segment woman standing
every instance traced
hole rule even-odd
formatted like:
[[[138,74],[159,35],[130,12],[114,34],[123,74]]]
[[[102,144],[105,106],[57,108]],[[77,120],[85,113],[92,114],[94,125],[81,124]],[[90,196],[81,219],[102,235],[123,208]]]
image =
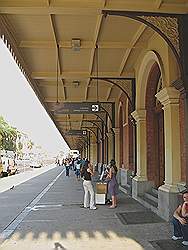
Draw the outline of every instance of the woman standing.
[[[97,209],[95,205],[94,196],[94,192],[91,180],[91,176],[95,175],[94,174],[93,172],[93,168],[89,161],[86,160],[85,163],[84,167],[82,168],[81,175],[84,179],[83,183],[84,193],[84,208],[90,208],[91,210],[95,210]],[[90,195],[90,201],[89,198],[89,193]]]
[[[108,208],[116,208],[117,206],[117,199],[118,189],[118,185],[116,177],[117,173],[117,169],[115,160],[112,159],[110,162],[110,169],[108,175],[108,177],[110,180],[108,184],[108,191],[112,198],[112,205]]]

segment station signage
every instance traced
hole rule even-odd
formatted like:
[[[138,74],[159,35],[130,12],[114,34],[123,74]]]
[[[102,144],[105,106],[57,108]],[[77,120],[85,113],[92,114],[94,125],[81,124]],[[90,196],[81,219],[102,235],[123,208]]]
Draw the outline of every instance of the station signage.
[[[94,113],[101,112],[100,103],[96,102],[71,102],[73,103],[66,102],[68,103],[63,103],[59,104],[58,108],[54,111],[54,114],[83,114],[87,113],[89,114]]]
[[[70,130],[66,132],[65,135],[69,135],[80,136],[87,136],[87,130]]]

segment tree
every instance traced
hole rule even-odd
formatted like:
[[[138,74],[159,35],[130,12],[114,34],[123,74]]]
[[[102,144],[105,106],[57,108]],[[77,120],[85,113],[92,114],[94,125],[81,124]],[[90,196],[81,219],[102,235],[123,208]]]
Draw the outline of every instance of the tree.
[[[16,151],[16,142],[17,136],[19,132],[17,129],[11,126],[6,122],[2,116],[0,116],[0,149],[8,150],[12,151]]]
[[[32,150],[32,149],[34,145],[34,144],[30,139],[27,144],[27,148],[30,150]]]

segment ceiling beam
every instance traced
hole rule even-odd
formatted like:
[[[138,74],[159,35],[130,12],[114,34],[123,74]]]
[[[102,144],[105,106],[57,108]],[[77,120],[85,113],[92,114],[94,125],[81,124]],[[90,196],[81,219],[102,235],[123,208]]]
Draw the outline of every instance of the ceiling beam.
[[[51,0],[46,0],[47,2],[47,6],[50,6],[51,2]]]
[[[139,45],[132,46],[131,43],[125,42],[112,42],[108,41],[106,42],[99,42],[98,45],[100,48],[101,49],[116,49],[135,48],[142,49],[146,48],[146,44],[144,42],[137,44]],[[33,40],[35,41],[30,41],[23,40],[19,43],[19,47],[22,48],[41,49],[52,49],[56,48],[56,44],[53,43],[55,42],[49,41],[43,41],[37,40],[39,41]],[[80,49],[95,49],[94,46],[94,42],[92,41],[83,41],[82,40]],[[69,49],[72,49],[72,46],[71,41],[60,41],[58,42],[59,48]],[[91,60],[89,67],[91,67],[92,62]]]
[[[96,77],[96,74],[94,74],[90,75],[89,72],[78,72],[74,71],[76,72],[62,72],[60,76],[59,76],[60,78],[74,80],[74,79],[83,80],[81,79],[86,80],[91,77]],[[32,76],[33,79],[43,80],[54,81],[56,80],[56,72],[32,72],[31,76]],[[134,70],[130,71],[128,71],[125,73],[127,74],[122,76],[117,74],[119,73],[117,72],[100,72],[100,75],[97,76],[100,78],[117,78],[122,79],[120,78],[130,77],[130,78],[134,77]]]
[[[1,2],[0,4],[0,13],[3,14],[30,15],[83,15],[87,16],[96,15],[100,14],[101,12],[100,8],[90,7],[79,8],[73,7],[67,8],[69,7],[64,7],[58,6],[60,7],[46,6],[29,6],[31,7],[26,6],[23,4],[20,6],[12,6],[4,5],[3,7]]]
[[[52,29],[54,37],[55,45],[56,45],[56,49],[58,64],[57,68],[58,72],[59,73],[55,73],[58,74],[56,77],[58,77],[58,80],[56,81],[60,81],[59,80],[59,74],[61,74],[62,70],[61,59],[60,61],[59,53],[58,40],[57,36],[57,32],[55,24],[54,16],[53,15],[49,15],[50,19],[50,22]],[[63,90],[63,97],[65,101],[66,99],[66,91],[64,85],[64,83],[61,77],[60,80]]]
[[[90,77],[88,73],[89,72],[64,72],[58,77],[69,79],[75,79],[75,77],[79,79],[85,79],[89,77]],[[50,80],[48,81],[52,80],[56,80],[56,72],[32,72],[32,78],[35,79]]]
[[[90,57],[89,68],[89,74],[91,75],[93,67],[95,52],[96,46],[102,23],[103,18],[103,14],[102,14],[98,16],[95,29],[93,43],[93,49],[92,47]],[[85,100],[87,100],[88,96],[88,87],[90,82],[90,78],[88,78],[87,83],[85,94]],[[105,1],[104,4],[106,3]]]
[[[118,73],[119,77],[121,75],[128,60],[130,54],[132,50],[134,45],[136,44],[138,40],[144,32],[147,27],[145,24],[141,24],[139,28],[133,37],[133,38],[131,42],[132,48],[126,49],[125,54],[124,53],[123,59],[120,65]]]
[[[60,114],[62,115],[56,115],[54,116],[57,122],[58,121],[60,124],[60,126],[64,126],[64,125],[66,122],[66,115],[64,114],[65,115]],[[79,123],[81,118],[79,120],[77,119],[76,121],[74,117],[74,120],[70,120],[72,124],[73,123],[79,124],[77,123]]]
[[[48,15],[50,14],[65,15],[69,14],[74,15],[96,15],[100,14],[102,9],[106,9],[111,10],[117,9],[125,11],[140,11],[157,12],[158,10],[156,7],[156,2],[150,1],[148,5],[148,1],[134,0],[127,1],[123,0],[117,0],[109,4],[105,0],[99,1],[90,1],[86,0],[78,1],[64,1],[62,0],[58,2],[58,6],[53,5],[47,6],[45,1],[24,1],[16,0],[12,1],[8,0],[1,0],[0,7],[0,14],[7,14],[40,15]],[[177,13],[181,14],[187,13],[188,8],[186,2],[178,2],[173,3],[163,3],[160,9],[160,12],[167,13]]]
[[[156,7],[157,0],[156,1],[138,0],[116,0],[114,1],[110,1],[110,3],[106,5],[106,9],[111,10],[134,11],[139,12],[157,12],[159,11]],[[179,2],[179,0],[175,1],[177,2],[169,2],[171,1],[161,3],[160,10],[161,13],[173,13],[182,14],[187,13],[187,6],[186,2]],[[159,7],[159,2],[158,5]]]
[[[155,0],[155,3],[156,9],[160,9],[161,6],[163,2],[163,0]]]

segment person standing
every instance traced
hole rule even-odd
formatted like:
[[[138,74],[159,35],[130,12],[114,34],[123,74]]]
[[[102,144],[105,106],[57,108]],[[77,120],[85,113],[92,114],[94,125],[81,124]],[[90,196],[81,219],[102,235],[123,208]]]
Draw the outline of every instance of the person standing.
[[[77,159],[77,161],[75,163],[76,170],[75,173],[78,180],[80,179],[80,173],[81,163],[80,159]]]
[[[110,162],[110,168],[108,173],[107,178],[111,179],[110,180],[108,184],[108,191],[112,198],[112,205],[108,208],[116,208],[117,206],[117,201],[118,187],[118,183],[116,177],[117,173],[117,169],[115,160],[112,159]]]
[[[67,159],[65,163],[66,175],[68,177],[69,177],[69,173],[70,167],[69,159]]]
[[[93,176],[94,175],[93,168],[91,164],[88,160],[85,161],[85,165],[82,168],[82,170],[81,177],[84,178],[83,184],[84,192],[84,205],[80,207],[86,208],[90,208],[91,210],[95,210],[97,209],[95,205],[94,194],[93,186],[92,185],[91,176]],[[89,196],[90,194],[90,198],[89,200]]]

